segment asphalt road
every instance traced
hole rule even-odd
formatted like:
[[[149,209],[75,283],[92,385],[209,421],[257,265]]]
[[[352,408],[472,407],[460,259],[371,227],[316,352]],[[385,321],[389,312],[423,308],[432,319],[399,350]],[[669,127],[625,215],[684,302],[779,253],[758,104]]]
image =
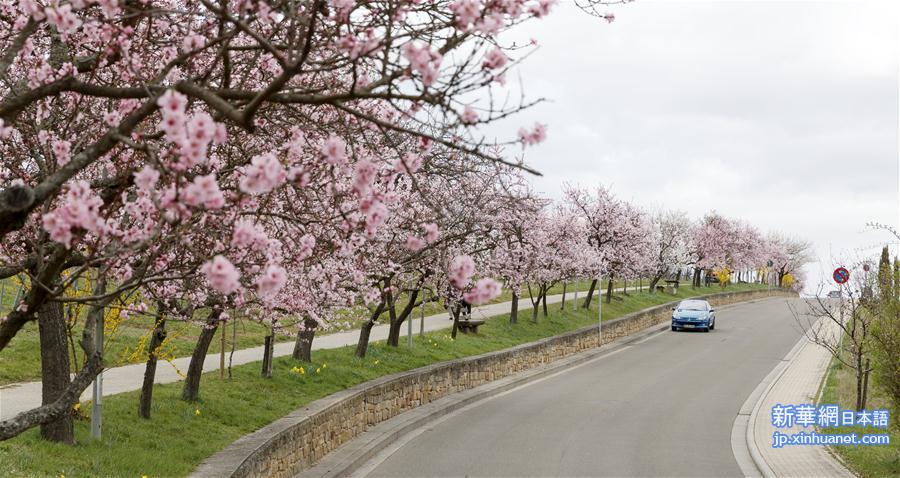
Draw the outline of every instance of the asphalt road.
[[[785,299],[779,298],[718,309],[716,330],[709,333],[666,331],[643,340],[622,351],[489,400],[429,427],[386,458],[382,456],[363,468],[376,476],[742,476],[729,442],[733,423],[742,403],[799,339],[802,331],[791,314]]]

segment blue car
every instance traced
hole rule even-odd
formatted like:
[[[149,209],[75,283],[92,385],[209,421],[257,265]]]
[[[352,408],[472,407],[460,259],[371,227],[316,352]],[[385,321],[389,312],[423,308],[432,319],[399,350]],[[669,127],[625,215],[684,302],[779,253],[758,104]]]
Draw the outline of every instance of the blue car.
[[[698,329],[707,332],[715,329],[715,309],[705,300],[684,300],[678,304],[678,306],[672,308],[673,312],[671,327],[672,331],[676,331],[680,329]]]

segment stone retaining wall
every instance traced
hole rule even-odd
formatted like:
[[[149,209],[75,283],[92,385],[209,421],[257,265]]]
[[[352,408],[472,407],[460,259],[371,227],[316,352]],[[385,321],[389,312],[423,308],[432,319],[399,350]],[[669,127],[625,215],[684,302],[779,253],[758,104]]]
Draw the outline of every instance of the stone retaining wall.
[[[257,431],[242,437],[200,465],[193,476],[271,477],[290,477],[308,468],[325,455],[373,426],[403,412],[453,393],[468,389],[598,346],[599,336],[595,325],[561,335],[499,351],[435,364],[369,381],[313,402]],[[602,344],[670,320],[672,302],[640,311],[603,323]],[[719,306],[778,295],[796,296],[780,290],[719,293],[702,297],[715,306]]]

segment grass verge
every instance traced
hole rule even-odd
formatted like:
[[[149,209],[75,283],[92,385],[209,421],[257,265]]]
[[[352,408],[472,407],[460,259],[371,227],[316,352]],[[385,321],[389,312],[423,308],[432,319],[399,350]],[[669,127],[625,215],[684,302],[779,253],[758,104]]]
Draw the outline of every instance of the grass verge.
[[[351,386],[385,375],[448,360],[503,349],[555,335],[596,323],[596,299],[591,310],[560,310],[559,304],[551,304],[549,317],[540,316],[538,323],[531,323],[526,308],[517,325],[509,325],[506,315],[487,321],[477,336],[462,336],[453,342],[444,330],[417,336],[413,347],[390,347],[374,342],[366,359],[355,359],[352,347],[314,351],[314,363],[301,363],[285,357],[275,359],[273,379],[261,378],[259,362],[235,367],[233,379],[219,379],[217,373],[203,375],[200,402],[191,404],[179,400],[181,383],[155,385],[154,389],[153,418],[145,422],[136,416],[138,392],[130,392],[104,398],[104,438],[96,442],[89,437],[89,419],[76,421],[77,446],[54,444],[41,440],[37,430],[31,430],[11,440],[0,442],[0,476],[98,476],[135,477],[182,476],[188,474],[204,459],[241,436],[265,425],[310,402]],[[681,298],[722,291],[719,287],[692,289],[685,286],[678,295],[634,293],[603,305],[603,319],[608,320],[642,309]],[[728,291],[746,290],[760,286],[742,285],[728,287]],[[90,405],[81,404],[81,411],[90,412]],[[301,374],[295,367],[304,367]]]
[[[890,416],[891,429],[887,430],[868,427],[848,427],[830,428],[821,431],[831,434],[840,433],[875,434],[890,433],[890,445],[857,446],[845,445],[836,446],[832,448],[852,471],[864,478],[900,477],[900,426],[897,422],[900,417]],[[834,358],[831,363],[822,396],[822,404],[837,404],[843,409],[853,409],[855,405],[856,381],[854,371]],[[887,396],[878,386],[873,374],[870,379],[867,409],[889,409]]]
[[[40,351],[37,322],[27,323],[0,355],[0,386],[20,382],[40,380]],[[105,353],[110,366],[118,366],[146,361],[146,347],[154,325],[150,318],[143,316],[135,316],[121,322],[114,332],[108,331],[105,338]],[[221,334],[225,333],[226,351],[230,350],[233,342],[236,349],[261,346],[270,329],[254,320],[238,319],[219,329],[211,344],[209,353],[218,353],[222,347]],[[170,321],[167,326],[168,334],[167,342],[163,348],[166,358],[190,356],[202,328],[197,323]],[[318,332],[320,335],[358,327],[366,314],[364,308],[357,311],[349,311],[346,326],[337,326],[330,330]],[[0,288],[0,314],[8,312],[15,300],[16,289],[12,285]],[[582,280],[567,285],[567,299],[573,298],[576,284],[580,292],[589,289],[590,281]],[[70,360],[74,374],[84,359],[80,347],[69,345],[76,353]],[[425,315],[431,315],[445,312],[443,305],[435,301],[425,305]],[[82,325],[80,321],[72,330],[75,345],[79,339]],[[276,334],[277,341],[290,341],[294,338],[285,331]],[[492,302],[504,302],[512,299],[508,289]],[[550,289],[549,295],[561,294],[564,286],[560,283]],[[523,309],[530,306],[526,290],[521,302]],[[636,287],[640,281],[628,281],[628,287]],[[401,295],[398,302],[405,303],[406,297]],[[614,286],[621,287],[623,281],[617,281]],[[418,309],[414,315],[418,317]]]

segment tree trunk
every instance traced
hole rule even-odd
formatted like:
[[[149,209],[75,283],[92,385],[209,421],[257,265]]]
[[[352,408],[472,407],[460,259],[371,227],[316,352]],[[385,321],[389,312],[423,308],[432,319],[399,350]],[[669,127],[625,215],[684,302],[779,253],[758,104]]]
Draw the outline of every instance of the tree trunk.
[[[656,286],[661,279],[661,276],[656,276],[651,279],[651,280],[648,287],[649,287],[649,291],[651,295],[655,294],[656,292]]]
[[[306,319],[304,322],[304,326],[303,330],[298,331],[297,337],[293,351],[292,358],[306,362],[311,362],[311,347],[314,337],[316,328],[318,324],[312,320]]]
[[[700,286],[700,271],[699,267],[695,267],[694,270],[692,284],[692,288],[696,288]]]
[[[158,358],[158,350],[165,339],[167,335],[165,328],[166,319],[164,314],[161,310],[157,316],[149,347],[148,359],[146,365],[139,401],[138,415],[143,418],[147,419],[151,419],[151,408],[153,388]]]
[[[460,315],[461,311],[461,304],[457,304],[453,305],[451,309],[451,314],[453,319],[453,323],[451,333],[451,338],[455,340],[457,336],[459,320]]]
[[[274,341],[275,343],[274,331],[271,331],[269,335],[265,336],[264,341],[264,351],[262,363],[261,376],[265,378],[272,378],[272,373],[274,353]]]
[[[513,292],[511,304],[510,321],[511,324],[516,324],[518,316],[518,306],[519,298],[517,294]]]
[[[355,353],[355,357],[362,358],[366,356],[371,330],[378,318],[383,312],[386,305],[384,300],[382,300],[370,317],[362,326],[360,330],[360,335]]]
[[[611,302],[612,297],[614,278],[613,280],[613,275],[610,275],[608,279],[607,290],[606,299],[605,299],[608,304]]]
[[[867,358],[865,362],[865,370],[863,378],[862,393],[862,397],[859,411],[865,409],[867,405],[868,385],[869,376],[870,372],[870,359]]]
[[[417,289],[412,291],[407,303],[399,314],[394,314],[391,318],[391,322],[389,328],[388,344],[395,347],[399,346],[399,338],[402,330],[402,326],[411,315],[416,303],[419,292],[419,290]]]
[[[67,337],[67,330],[61,302],[48,302],[44,303],[38,311],[38,322],[41,358],[42,390],[42,405],[52,404],[60,397],[70,384],[70,368]],[[74,444],[74,424],[72,414],[68,412],[55,421],[42,424],[40,428],[41,437],[49,441],[70,444]]]
[[[567,283],[568,282],[564,281],[563,286],[562,297],[560,310],[565,310],[565,303],[566,295]]]
[[[585,309],[589,309],[592,296],[596,287],[598,283],[598,279],[593,279],[589,288],[589,290],[584,302],[583,307]]]
[[[355,356],[359,358],[364,358],[366,354],[368,345],[369,338],[374,322],[368,321],[361,326],[360,332],[360,336],[355,353]]]
[[[863,381],[863,377],[864,373],[862,366],[862,355],[857,353],[856,358],[856,378],[857,382],[856,405],[856,410],[858,411],[862,410]]]
[[[543,306],[543,313],[546,318],[548,315],[547,299],[548,289],[550,289],[546,286],[542,286],[542,297],[539,299],[542,300]]]
[[[182,400],[192,402],[199,399],[200,380],[202,375],[204,362],[210,345],[218,327],[221,310],[215,307],[210,313],[206,321],[206,325],[201,331],[201,333],[193,352],[185,380],[182,393]]]

